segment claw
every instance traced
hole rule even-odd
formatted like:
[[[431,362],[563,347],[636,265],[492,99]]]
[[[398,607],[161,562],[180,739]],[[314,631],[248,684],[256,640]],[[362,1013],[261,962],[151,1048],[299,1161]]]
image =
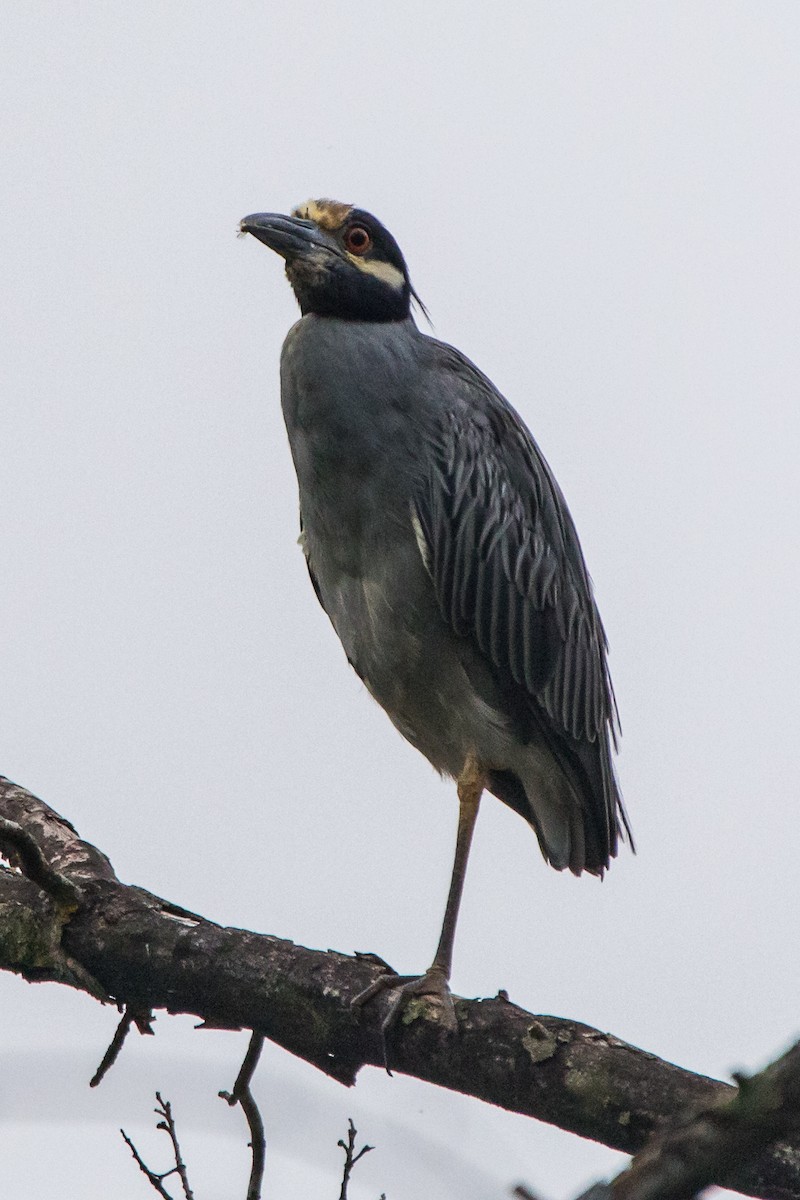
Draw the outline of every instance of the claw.
[[[429,997],[438,1002],[436,1006],[441,1011],[440,1022],[449,1033],[457,1033],[458,1025],[452,995],[446,975],[440,968],[431,967],[423,976],[409,979],[400,985],[398,991],[382,1024],[382,1031],[385,1036],[395,1026],[408,999],[414,996]]]
[[[395,974],[385,974],[380,976],[367,988],[352,1000],[351,1008],[357,1011],[382,991],[398,989],[381,1026],[386,1073],[392,1074],[388,1063],[387,1037],[396,1025],[408,1000],[416,996],[432,998],[440,1014],[438,1019],[448,1034],[458,1033],[458,1025],[453,1000],[446,973],[441,967],[432,966],[421,976],[402,976]]]

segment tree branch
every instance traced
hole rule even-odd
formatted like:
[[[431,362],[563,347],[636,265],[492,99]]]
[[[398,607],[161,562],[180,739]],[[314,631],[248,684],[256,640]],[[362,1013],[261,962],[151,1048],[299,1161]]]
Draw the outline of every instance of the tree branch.
[[[249,1045],[232,1092],[220,1091],[219,1096],[232,1106],[239,1104],[245,1115],[250,1133],[250,1142],[252,1157],[252,1163],[246,1200],[260,1200],[265,1164],[266,1144],[263,1120],[250,1086],[264,1045],[264,1035],[254,1032],[251,1037]]]
[[[51,979],[90,991],[85,979],[97,980],[109,997],[138,1011],[156,1009],[199,1016],[207,1027],[255,1030],[344,1084],[352,1084],[362,1065],[383,1066],[381,1023],[387,1002],[375,1001],[355,1019],[349,1004],[383,969],[368,958],[310,950],[279,938],[217,925],[138,888],[120,883],[104,855],[80,839],[71,825],[26,791],[0,778],[0,815],[21,825],[35,840],[47,863],[81,888],[82,906],[64,924],[51,898],[29,879],[0,868],[0,968],[16,971],[29,980]],[[734,1097],[736,1088],[674,1066],[607,1034],[571,1020],[530,1014],[501,995],[486,1001],[456,999],[460,1033],[449,1038],[436,1020],[436,1011],[419,1002],[392,1033],[392,1065],[396,1070],[545,1121],[629,1153],[638,1152],[653,1134],[691,1113]],[[727,1186],[767,1200],[800,1200],[800,1141],[772,1148],[752,1165],[724,1178]]]
[[[611,1183],[594,1185],[579,1200],[689,1200],[713,1182],[732,1187],[749,1163],[780,1138],[797,1132],[800,1127],[800,1045],[799,1041],[789,1051],[753,1077],[737,1076],[739,1086],[732,1096],[688,1117],[652,1140]]]
[[[35,837],[15,821],[0,816],[0,850],[12,863],[17,862],[25,876],[39,886],[70,914],[80,907],[82,900],[81,890],[73,881],[49,864]]]

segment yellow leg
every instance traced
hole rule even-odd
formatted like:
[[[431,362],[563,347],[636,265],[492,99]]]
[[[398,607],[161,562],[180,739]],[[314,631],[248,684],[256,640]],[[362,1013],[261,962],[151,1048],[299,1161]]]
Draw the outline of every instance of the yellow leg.
[[[443,1026],[453,1032],[457,1031],[457,1022],[449,985],[455,934],[470,848],[481,797],[486,781],[486,772],[471,752],[457,781],[459,804],[459,816],[456,848],[449,892],[438,947],[432,964],[422,977],[413,977],[390,974],[382,975],[352,1001],[353,1007],[360,1008],[381,991],[398,988],[398,992],[382,1025],[384,1037],[395,1023],[407,999],[415,995],[436,997],[441,1003]]]
[[[486,781],[486,775],[474,755],[470,753],[463,770],[457,781],[459,804],[459,817],[456,848],[449,892],[440,938],[432,968],[442,972],[449,979],[452,964],[453,946],[457,921],[466,873],[467,864],[481,797]]]

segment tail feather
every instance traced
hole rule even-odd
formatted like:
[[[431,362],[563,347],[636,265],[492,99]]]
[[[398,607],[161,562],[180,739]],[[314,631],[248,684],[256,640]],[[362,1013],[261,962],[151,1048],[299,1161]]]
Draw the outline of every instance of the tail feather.
[[[553,762],[554,770],[544,773],[539,769],[541,756],[535,758],[536,768],[526,773],[524,783],[520,772],[510,770],[490,771],[489,790],[526,820],[534,828],[544,859],[558,871],[568,869],[576,875],[586,872],[601,877],[617,853],[620,838],[624,838],[634,848],[629,825],[609,756],[607,762],[607,773],[601,769],[593,789],[579,763],[571,765]]]

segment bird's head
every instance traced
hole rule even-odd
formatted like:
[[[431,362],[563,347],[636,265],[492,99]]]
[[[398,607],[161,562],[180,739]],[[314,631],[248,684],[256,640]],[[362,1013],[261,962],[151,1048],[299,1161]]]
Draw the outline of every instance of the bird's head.
[[[420,303],[411,285],[405,260],[395,239],[374,216],[348,204],[322,199],[308,201],[294,209],[290,216],[262,212],[247,216],[240,222],[240,232],[251,234],[286,259],[286,272],[302,312],[354,320],[395,321],[408,317],[412,295]]]

